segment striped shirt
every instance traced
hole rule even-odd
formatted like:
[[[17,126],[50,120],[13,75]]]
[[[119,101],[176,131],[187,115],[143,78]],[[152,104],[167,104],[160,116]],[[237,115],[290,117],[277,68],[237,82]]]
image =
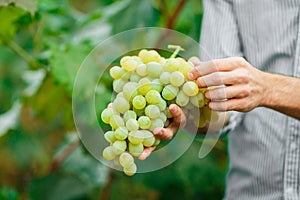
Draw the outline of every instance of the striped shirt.
[[[300,77],[300,0],[203,0],[204,6],[204,12],[200,42],[203,49],[200,56],[204,60],[234,56],[242,56],[254,66],[264,71],[296,77]],[[226,180],[226,189],[224,200],[300,200],[300,121],[265,107],[259,107],[247,113],[230,112],[230,120],[224,131],[230,130],[228,137],[229,168]]]

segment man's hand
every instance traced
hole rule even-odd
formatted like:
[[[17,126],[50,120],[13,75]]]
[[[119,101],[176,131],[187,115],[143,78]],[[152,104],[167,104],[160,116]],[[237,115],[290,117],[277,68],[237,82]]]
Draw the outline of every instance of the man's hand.
[[[249,111],[258,106],[262,106],[266,95],[265,91],[267,90],[266,81],[264,77],[265,72],[260,71],[249,64],[245,59],[238,57],[230,57],[232,58],[219,59],[207,62],[192,63],[197,66],[188,74],[189,79],[196,81],[199,87],[220,86],[225,85],[225,87],[220,87],[206,91],[205,95],[210,101],[209,106],[212,110],[219,111],[226,111],[233,110],[245,112]]]
[[[186,117],[184,113],[182,111],[180,107],[175,104],[171,104],[169,107],[170,111],[173,116],[172,122],[170,123],[168,127],[164,128],[156,128],[153,133],[154,133],[154,135],[162,140],[171,140],[174,135],[180,127],[184,127],[186,123]],[[145,148],[143,152],[139,157],[140,160],[145,160],[152,152],[155,148],[156,147],[148,147],[150,148]]]

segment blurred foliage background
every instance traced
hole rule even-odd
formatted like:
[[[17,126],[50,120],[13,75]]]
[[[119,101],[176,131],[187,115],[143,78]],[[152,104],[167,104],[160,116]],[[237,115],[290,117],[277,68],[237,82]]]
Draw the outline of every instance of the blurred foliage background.
[[[122,200],[147,199],[151,200],[162,199],[221,199],[224,191],[224,178],[227,167],[226,140],[219,141],[212,152],[206,158],[201,160],[196,157],[201,144],[201,139],[195,140],[193,144],[183,156],[171,165],[158,171],[127,177],[121,172],[109,169],[93,158],[82,146],[77,136],[72,116],[72,88],[77,69],[87,54],[95,44],[117,33],[137,27],[164,27],[176,30],[199,41],[202,13],[202,1],[198,0],[45,0],[0,0],[0,199],[36,199],[53,200],[102,199]],[[104,108],[110,99],[111,87],[104,87],[98,95],[110,97],[97,101]]]

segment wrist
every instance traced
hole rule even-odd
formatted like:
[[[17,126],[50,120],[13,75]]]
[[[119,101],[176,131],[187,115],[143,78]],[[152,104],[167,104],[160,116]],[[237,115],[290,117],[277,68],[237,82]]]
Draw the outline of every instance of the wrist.
[[[260,106],[266,107],[270,107],[273,103],[273,98],[272,100],[273,92],[274,92],[273,89],[274,88],[273,83],[273,79],[272,75],[266,72],[262,72],[263,91],[262,100],[261,98]]]

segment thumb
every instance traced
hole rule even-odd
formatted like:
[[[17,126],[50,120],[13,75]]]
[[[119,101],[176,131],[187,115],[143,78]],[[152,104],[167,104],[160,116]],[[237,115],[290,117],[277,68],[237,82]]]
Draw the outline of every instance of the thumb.
[[[173,117],[173,123],[175,123],[175,125],[179,126],[181,124],[185,124],[186,120],[186,118],[182,110],[179,106],[175,104],[171,104],[169,107],[169,109]]]

